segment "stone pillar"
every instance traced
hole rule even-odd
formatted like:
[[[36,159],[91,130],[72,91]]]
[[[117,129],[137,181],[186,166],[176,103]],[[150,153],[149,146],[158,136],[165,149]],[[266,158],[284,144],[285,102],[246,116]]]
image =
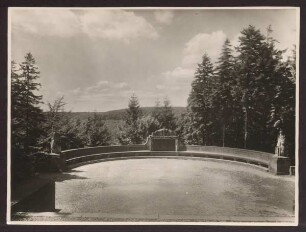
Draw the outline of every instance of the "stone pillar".
[[[52,132],[51,139],[51,153],[53,153],[60,154],[61,150],[60,139],[59,135],[55,132]]]
[[[270,172],[276,175],[287,175],[289,174],[290,164],[290,159],[287,157],[275,155],[271,157],[269,164],[269,172]]]
[[[277,144],[275,148],[275,155],[271,157],[269,164],[269,172],[270,172],[276,175],[287,175],[289,174],[290,166],[290,159],[286,156],[285,143],[285,137],[283,134],[281,129],[280,128],[277,142]]]

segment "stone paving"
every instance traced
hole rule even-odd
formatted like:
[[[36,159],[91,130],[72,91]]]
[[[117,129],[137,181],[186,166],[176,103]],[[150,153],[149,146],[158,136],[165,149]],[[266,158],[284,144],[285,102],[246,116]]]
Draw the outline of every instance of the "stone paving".
[[[18,220],[75,221],[257,221],[261,222],[270,221],[294,221],[294,188],[295,184],[294,177],[288,176],[275,176],[246,164],[226,161],[206,159],[187,159],[149,158],[143,159],[119,160],[86,165],[74,169],[62,179],[57,179],[56,186],[56,203],[57,213],[37,214],[21,214]]]

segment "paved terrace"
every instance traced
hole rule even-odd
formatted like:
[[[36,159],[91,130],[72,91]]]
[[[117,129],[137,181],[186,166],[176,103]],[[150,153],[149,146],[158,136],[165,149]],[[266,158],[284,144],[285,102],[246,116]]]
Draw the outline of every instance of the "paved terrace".
[[[187,146],[184,151],[172,151],[164,152],[147,150],[146,145],[134,145],[132,146],[114,146],[87,148],[63,151],[62,156],[66,165],[66,172],[59,174],[46,174],[39,177],[42,179],[55,181],[55,210],[51,212],[24,212],[20,210],[12,215],[14,220],[57,221],[104,221],[108,222],[119,221],[161,221],[234,222],[294,222],[294,176],[276,176],[268,172],[269,161],[273,154],[241,149],[215,147]],[[39,200],[39,194],[34,197]]]

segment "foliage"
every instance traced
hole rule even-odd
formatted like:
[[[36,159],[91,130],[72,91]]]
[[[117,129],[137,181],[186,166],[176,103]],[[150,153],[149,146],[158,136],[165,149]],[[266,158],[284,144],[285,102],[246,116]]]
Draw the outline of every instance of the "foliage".
[[[282,60],[284,51],[276,49],[275,40],[271,37],[272,27],[268,26],[266,38],[253,25],[241,30],[238,47],[235,48],[238,56],[234,56],[229,40],[225,41],[215,69],[206,53],[196,71],[188,101],[188,112],[179,118],[177,132],[184,141],[189,144],[196,144],[239,147],[250,149],[273,152],[279,130],[282,130],[286,138],[286,153],[294,163],[295,117],[295,58],[295,49],[291,58],[286,61]]]
[[[44,133],[41,124],[44,120],[43,113],[39,106],[43,97],[37,93],[41,84],[36,81],[40,78],[38,68],[35,63],[35,60],[31,53],[27,53],[22,63],[17,67],[16,63],[13,60],[11,67],[11,142],[11,149],[13,169],[13,179],[15,174],[19,176],[22,175],[30,175],[31,171],[31,163],[26,156],[28,156],[39,149],[39,139]],[[21,173],[20,175],[16,173]]]
[[[134,93],[129,100],[128,109],[126,110],[125,119],[125,123],[121,126],[119,127],[120,133],[119,131],[118,139],[119,143],[124,145],[129,144],[138,144],[142,143],[144,139],[142,130],[141,129],[140,118],[141,120],[142,113],[138,99]]]
[[[176,119],[169,99],[165,98],[163,102],[163,106],[160,106],[160,102],[158,101],[157,101],[153,111],[152,112],[152,117],[155,119],[156,123],[156,130],[160,129],[164,129],[175,130],[176,128]]]
[[[86,146],[92,147],[93,146],[105,146],[110,144],[110,138],[111,140],[110,134],[105,125],[104,121],[101,116],[100,116],[95,113],[91,118],[90,115],[85,123],[84,122],[83,129],[83,141],[85,141]],[[79,123],[77,120],[75,123]]]
[[[196,70],[194,79],[192,83],[192,87],[191,92],[188,99],[188,107],[191,113],[193,133],[192,137],[194,138],[197,144],[206,145],[210,145],[213,131],[213,117],[214,117],[212,108],[213,106],[214,81],[214,72],[213,65],[210,60],[207,54],[205,53],[202,58],[202,62],[198,66],[197,70]]]

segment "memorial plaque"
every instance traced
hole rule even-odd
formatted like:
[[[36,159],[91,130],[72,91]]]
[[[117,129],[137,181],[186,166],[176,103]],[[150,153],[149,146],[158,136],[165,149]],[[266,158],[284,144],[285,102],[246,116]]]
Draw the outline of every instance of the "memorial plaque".
[[[161,130],[156,131],[149,137],[150,149],[152,151],[177,151],[178,139],[178,137],[170,130],[165,129],[161,129]]]
[[[176,151],[176,138],[172,137],[166,138],[168,137],[160,137],[156,138],[152,138],[151,145],[151,150],[154,151]]]

